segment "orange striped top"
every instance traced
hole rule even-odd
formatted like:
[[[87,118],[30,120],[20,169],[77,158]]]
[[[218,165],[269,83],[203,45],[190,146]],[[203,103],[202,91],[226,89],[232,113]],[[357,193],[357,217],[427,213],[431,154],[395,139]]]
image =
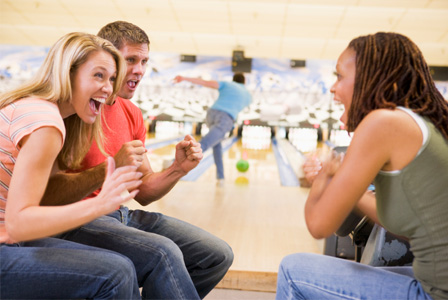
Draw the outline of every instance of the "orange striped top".
[[[34,98],[25,98],[12,103],[0,110],[0,243],[8,242],[9,238],[5,228],[5,220],[4,216],[9,187],[14,168],[20,149],[18,144],[22,138],[30,134],[39,128],[48,126],[57,128],[65,140],[65,126],[57,105],[45,100]]]

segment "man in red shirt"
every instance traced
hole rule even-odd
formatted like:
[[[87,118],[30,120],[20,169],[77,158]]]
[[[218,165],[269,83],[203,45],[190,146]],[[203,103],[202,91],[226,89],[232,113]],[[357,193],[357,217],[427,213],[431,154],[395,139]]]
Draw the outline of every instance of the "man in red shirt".
[[[182,221],[162,214],[140,210],[133,211],[121,206],[116,212],[98,219],[82,227],[59,236],[64,239],[121,253],[131,259],[135,267],[143,299],[197,299],[205,297],[225,275],[233,261],[233,253],[228,244],[204,230]],[[120,50],[128,65],[126,79],[113,104],[105,107],[103,117],[103,129],[106,139],[104,146],[107,153],[113,156],[117,167],[128,165],[136,165],[143,174],[142,182],[135,200],[142,205],[146,205],[161,198],[170,191],[179,180],[197,165],[202,158],[202,151],[199,143],[189,135],[176,145],[175,162],[166,170],[156,173],[152,169],[146,153],[145,144],[146,130],[141,112],[129,99],[133,97],[136,89],[146,70],[149,54],[149,40],[145,32],[137,26],[126,22],[118,21],[104,26],[97,35],[110,41]],[[44,199],[44,205],[66,204],[80,200],[92,193],[96,193],[104,180],[106,155],[102,154],[94,143],[85,158],[81,172],[73,173],[60,172],[50,179]]]

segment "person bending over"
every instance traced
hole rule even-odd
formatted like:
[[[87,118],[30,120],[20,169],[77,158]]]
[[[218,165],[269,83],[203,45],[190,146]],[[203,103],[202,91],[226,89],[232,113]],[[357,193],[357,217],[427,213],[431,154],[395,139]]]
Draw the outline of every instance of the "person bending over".
[[[191,78],[178,75],[174,79],[175,83],[186,81],[206,87],[218,90],[219,96],[212,106],[208,109],[206,117],[206,124],[210,130],[200,141],[203,152],[212,147],[214,160],[216,167],[216,176],[218,180],[218,185],[223,185],[224,179],[224,172],[222,152],[222,141],[227,133],[232,129],[239,113],[250,104],[252,99],[251,95],[245,86],[245,76],[241,73],[235,73],[232,82],[219,81],[211,80],[209,81],[198,78]]]

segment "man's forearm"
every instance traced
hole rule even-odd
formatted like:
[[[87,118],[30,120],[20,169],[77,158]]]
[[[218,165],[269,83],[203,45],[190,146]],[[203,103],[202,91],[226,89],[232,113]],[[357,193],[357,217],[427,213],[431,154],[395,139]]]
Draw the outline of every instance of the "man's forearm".
[[[95,167],[79,173],[66,173],[62,171],[55,174],[50,177],[46,190],[41,202],[41,205],[63,205],[73,203],[83,199],[102,186],[105,176],[105,164],[103,163]]]
[[[139,188],[140,190],[135,199],[140,204],[144,206],[158,200],[167,194],[186,173],[181,171],[178,169],[171,166],[171,167],[161,172],[148,174],[142,178],[143,182]]]

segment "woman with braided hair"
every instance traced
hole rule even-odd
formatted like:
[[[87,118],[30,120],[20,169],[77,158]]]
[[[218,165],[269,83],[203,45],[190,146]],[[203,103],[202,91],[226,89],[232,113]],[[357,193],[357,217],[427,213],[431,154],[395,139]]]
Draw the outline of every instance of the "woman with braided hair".
[[[305,207],[305,218],[310,233],[316,238],[325,238],[334,233],[352,210],[357,208],[391,232],[408,239],[415,258],[412,266],[394,267],[374,267],[323,255],[300,253],[285,257],[280,266],[278,276],[277,299],[448,299],[448,104],[436,88],[422,53],[410,39],[400,34],[379,32],[375,34],[354,38],[339,57],[336,68],[337,80],[331,89],[335,100],[346,107],[341,119],[350,131],[355,133],[344,157],[333,157],[325,163],[313,183]],[[364,193],[373,180],[375,184],[377,194]]]

